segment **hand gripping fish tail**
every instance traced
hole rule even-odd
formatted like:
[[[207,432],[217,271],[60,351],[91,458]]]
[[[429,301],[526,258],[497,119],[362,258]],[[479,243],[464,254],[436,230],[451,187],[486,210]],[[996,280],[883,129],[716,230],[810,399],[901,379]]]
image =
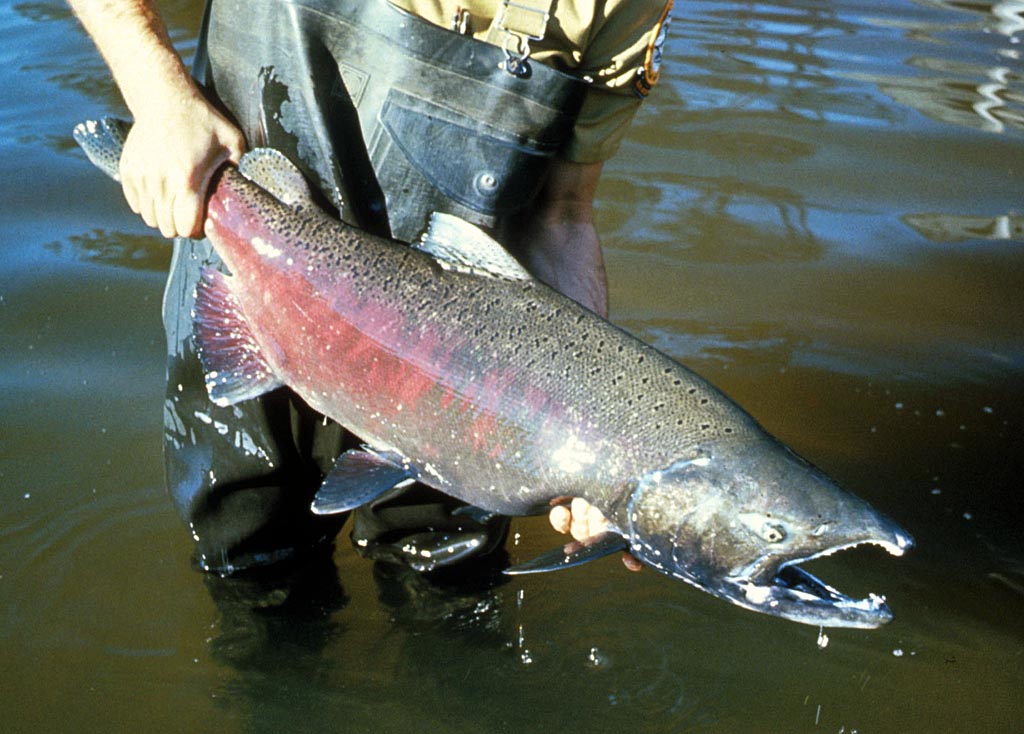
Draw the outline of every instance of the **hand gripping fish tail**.
[[[583,497],[609,519],[608,533],[583,543],[574,543],[508,572],[527,573],[570,567],[624,548],[646,565],[743,608],[815,626],[875,628],[893,618],[883,596],[853,599],[806,572],[799,564],[868,543],[899,557],[913,545],[910,535],[769,435],[751,416],[699,375],[532,278],[502,247],[483,231],[451,215],[437,214],[417,247],[369,235],[326,215],[313,204],[300,174],[281,155],[254,151],[238,170],[226,166],[210,188],[206,233],[232,275],[210,275],[198,289],[194,328],[212,400],[231,405],[283,384],[362,439],[365,448],[343,453],[313,503],[312,512],[327,515],[360,506],[407,482],[416,480],[492,514],[524,515],[543,511],[557,497]],[[80,125],[74,137],[96,164],[114,176],[127,124],[106,121]]]

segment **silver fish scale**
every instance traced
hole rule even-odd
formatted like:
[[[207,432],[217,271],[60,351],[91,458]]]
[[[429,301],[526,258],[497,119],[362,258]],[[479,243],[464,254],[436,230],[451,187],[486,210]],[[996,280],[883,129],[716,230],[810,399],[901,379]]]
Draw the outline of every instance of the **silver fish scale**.
[[[702,444],[736,441],[762,431],[748,414],[695,373],[537,281],[515,281],[444,270],[429,255],[392,241],[368,236],[325,216],[311,218],[272,205],[268,211],[259,189],[246,185],[245,194],[280,240],[295,243],[316,290],[328,294],[345,288],[361,303],[335,304],[339,312],[356,314],[365,306],[400,315],[398,331],[374,337],[397,355],[410,350],[429,333],[437,343],[429,355],[419,354],[421,366],[456,393],[474,395],[491,381],[501,385],[501,395],[482,394],[498,417],[491,440],[502,448],[499,456],[481,456],[460,446],[456,434],[470,430],[468,420],[436,410],[410,417],[402,426],[374,424],[353,416],[335,416],[365,438],[382,440],[422,466],[429,463],[438,476],[433,483],[455,495],[465,482],[488,484],[485,488],[507,498],[506,512],[564,494],[579,494],[602,507],[638,473],[666,467]],[[444,451],[416,452],[445,431],[453,434]],[[531,393],[546,396],[546,415],[540,416],[523,404]],[[521,496],[524,486],[530,490],[528,499]]]

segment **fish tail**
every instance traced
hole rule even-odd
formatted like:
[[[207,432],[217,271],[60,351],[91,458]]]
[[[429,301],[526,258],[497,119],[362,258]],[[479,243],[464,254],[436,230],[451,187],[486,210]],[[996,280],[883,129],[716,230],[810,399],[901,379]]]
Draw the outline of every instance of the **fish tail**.
[[[73,135],[76,142],[83,150],[91,162],[107,175],[116,181],[120,181],[119,168],[120,158],[131,123],[117,118],[107,117],[97,121],[87,121],[79,124],[74,128]]]

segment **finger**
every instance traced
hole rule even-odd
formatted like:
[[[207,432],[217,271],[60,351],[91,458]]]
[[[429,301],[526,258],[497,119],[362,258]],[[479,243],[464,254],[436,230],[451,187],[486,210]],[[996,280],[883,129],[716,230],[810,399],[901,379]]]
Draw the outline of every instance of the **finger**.
[[[628,553],[622,553],[622,561],[624,565],[629,571],[636,572],[642,570],[643,566],[641,562],[635,557]]]
[[[159,227],[155,200],[145,192],[139,192],[138,207],[139,207],[137,212],[148,226],[155,228]]]
[[[139,200],[139,196],[133,181],[125,179],[122,185],[122,192],[127,203],[132,212],[136,214],[140,214]]]
[[[173,210],[173,221],[176,234],[187,237],[199,237],[202,232],[202,203],[198,194],[187,191],[180,194],[175,198]]]
[[[580,498],[573,498],[570,509],[572,515],[571,534],[574,539],[579,540],[583,540],[590,537],[588,522],[590,505],[584,500]]]
[[[201,236],[208,238],[210,238],[211,234],[212,225],[212,221],[208,215],[204,214],[202,222]]]
[[[127,140],[119,161],[119,175],[125,200],[135,214],[141,214],[141,195],[139,179],[134,173],[131,163],[130,148],[131,140]]]
[[[239,135],[231,142],[226,146],[227,154],[227,160],[237,165],[240,161],[246,149],[244,138]]]
[[[570,532],[572,517],[570,510],[566,507],[559,505],[552,508],[549,513],[549,521],[556,532],[566,534]]]
[[[213,176],[224,164],[229,163],[238,165],[245,151],[244,137],[239,133],[230,137],[225,142],[222,138],[220,143],[210,148],[205,158],[197,167],[196,172],[198,176],[196,184],[200,193],[204,192]]]
[[[587,517],[588,531],[590,536],[595,536],[606,531],[608,527],[608,522],[601,511],[597,507],[590,505],[587,512]]]
[[[178,223],[184,227],[184,220],[188,220],[190,227],[178,230],[183,234],[187,231],[189,237],[200,237],[204,235],[206,220],[206,203],[210,190],[211,183],[215,175],[222,165],[229,162],[237,164],[242,154],[236,156],[225,148],[220,154],[207,160],[198,171],[198,177],[194,179],[187,194],[187,199],[181,202],[182,221]]]
[[[165,195],[155,200],[154,204],[155,214],[157,218],[157,225],[162,235],[167,238],[173,238],[176,233],[174,218],[174,201]]]

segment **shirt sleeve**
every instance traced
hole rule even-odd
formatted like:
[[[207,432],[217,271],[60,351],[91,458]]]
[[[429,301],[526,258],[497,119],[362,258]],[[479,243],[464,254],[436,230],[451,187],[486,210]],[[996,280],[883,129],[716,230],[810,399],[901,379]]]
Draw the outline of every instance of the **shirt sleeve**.
[[[672,0],[611,0],[604,4],[603,21],[595,17],[576,72],[591,81],[571,139],[562,155],[575,162],[588,163],[605,161],[616,153],[642,101],[658,81],[662,50],[671,15]]]

